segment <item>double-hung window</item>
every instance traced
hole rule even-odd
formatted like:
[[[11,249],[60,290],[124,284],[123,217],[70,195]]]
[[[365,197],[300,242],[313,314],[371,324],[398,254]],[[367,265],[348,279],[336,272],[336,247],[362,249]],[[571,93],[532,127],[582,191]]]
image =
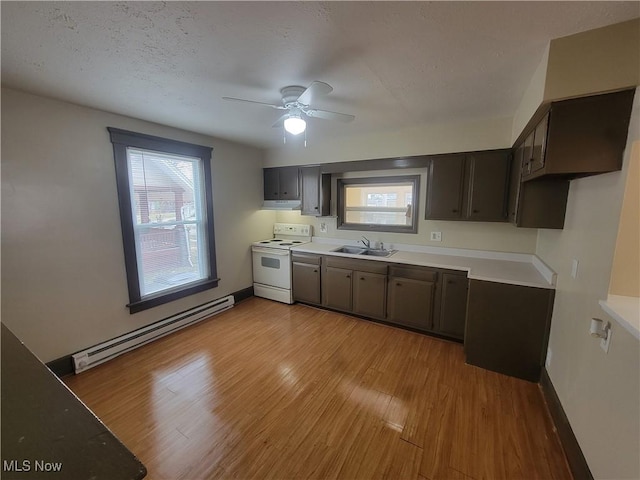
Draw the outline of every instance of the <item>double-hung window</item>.
[[[338,228],[343,229],[387,232],[410,233],[417,233],[417,203],[420,178],[418,174],[410,176],[378,177],[341,179],[337,180]]]
[[[217,286],[211,182],[211,148],[117,129],[108,128],[113,144],[127,278],[130,301],[128,306],[133,313]]]

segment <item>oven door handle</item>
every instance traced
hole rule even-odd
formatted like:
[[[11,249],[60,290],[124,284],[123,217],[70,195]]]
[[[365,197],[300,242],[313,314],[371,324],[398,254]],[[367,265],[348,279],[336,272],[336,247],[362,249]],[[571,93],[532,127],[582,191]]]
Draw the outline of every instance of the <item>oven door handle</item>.
[[[279,256],[289,256],[289,251],[287,250],[281,250],[259,247],[253,246],[252,249],[253,252]]]

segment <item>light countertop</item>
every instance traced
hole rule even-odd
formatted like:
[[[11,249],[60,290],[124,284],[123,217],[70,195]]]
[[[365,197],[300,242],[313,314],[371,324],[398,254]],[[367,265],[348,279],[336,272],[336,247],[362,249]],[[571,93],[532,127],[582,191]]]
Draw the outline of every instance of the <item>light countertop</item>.
[[[612,295],[608,295],[608,299],[599,301],[601,308],[633,335],[636,339],[640,340],[640,298],[635,297]]]
[[[291,249],[295,252],[300,252],[318,254],[328,254],[342,257],[401,264],[415,265],[463,271],[468,272],[468,279],[481,280],[515,285],[551,289],[555,289],[555,274],[534,255],[479,251],[445,248],[412,246],[411,251],[396,247],[399,251],[388,257],[374,257],[333,252],[342,245],[350,242],[343,241],[339,244],[335,241],[316,240],[314,236],[314,241]]]

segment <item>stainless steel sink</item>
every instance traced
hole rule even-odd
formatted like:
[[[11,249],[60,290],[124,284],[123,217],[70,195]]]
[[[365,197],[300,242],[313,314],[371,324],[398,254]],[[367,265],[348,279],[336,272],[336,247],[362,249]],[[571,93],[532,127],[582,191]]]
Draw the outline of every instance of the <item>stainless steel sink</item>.
[[[363,255],[382,257],[388,257],[395,253],[396,253],[397,250],[384,250],[368,249],[361,253]]]
[[[364,254],[362,253],[366,251],[366,248],[357,247],[349,246],[343,246],[333,250],[332,251],[337,253],[358,254]]]
[[[350,254],[371,256],[382,257],[388,257],[397,252],[394,250],[385,250],[371,249],[353,246],[343,246],[336,249],[332,250],[333,252]]]

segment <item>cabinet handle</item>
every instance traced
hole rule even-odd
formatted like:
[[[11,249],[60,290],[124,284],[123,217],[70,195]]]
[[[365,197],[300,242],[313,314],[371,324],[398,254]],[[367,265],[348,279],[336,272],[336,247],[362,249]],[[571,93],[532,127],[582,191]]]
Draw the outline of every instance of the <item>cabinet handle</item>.
[[[272,194],[277,195],[278,195],[278,192],[275,192]]]
[[[360,280],[364,281],[365,279],[365,277],[360,277]]]
[[[351,278],[349,274],[348,275],[347,273],[346,278]]]
[[[319,270],[315,269],[314,268],[313,273],[317,273],[318,271]]]
[[[286,191],[282,193],[285,195],[288,193]]]
[[[402,284],[398,282],[396,282],[396,286],[402,286]]]
[[[316,206],[316,207],[313,208],[316,210],[318,210],[320,208]]]
[[[479,210],[475,209],[474,210],[473,208],[472,213],[479,213]]]
[[[459,211],[456,209],[452,209],[453,214],[454,213],[457,213]]]
[[[455,284],[455,281],[453,280],[449,280],[448,279],[447,284]]]

